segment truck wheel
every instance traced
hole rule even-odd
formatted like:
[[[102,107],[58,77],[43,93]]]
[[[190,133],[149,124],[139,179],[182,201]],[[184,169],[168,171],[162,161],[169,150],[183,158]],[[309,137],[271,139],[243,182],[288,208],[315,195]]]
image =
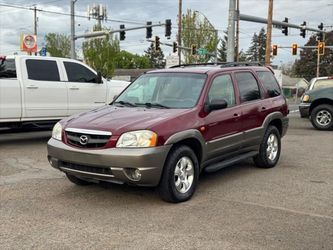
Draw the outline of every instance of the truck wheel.
[[[310,117],[311,122],[314,128],[318,129],[319,130],[332,130],[333,128],[333,109],[332,105],[324,104],[320,105],[319,105],[312,110]]]
[[[271,168],[275,166],[279,160],[281,148],[281,140],[279,130],[274,126],[269,126],[266,131],[263,138],[262,142],[260,146],[259,153],[258,155],[254,157],[254,161],[256,166],[258,167],[265,168]]]
[[[198,160],[196,156],[192,150],[187,146],[180,146],[173,149],[170,153],[165,163],[161,180],[158,189],[159,189],[160,197],[165,201],[175,203],[182,202],[190,199],[194,193],[197,183],[199,175],[199,165]]]
[[[66,173],[66,175],[69,180],[70,181],[75,184],[81,186],[91,185],[92,183],[76,177],[77,176],[74,176],[70,174]]]

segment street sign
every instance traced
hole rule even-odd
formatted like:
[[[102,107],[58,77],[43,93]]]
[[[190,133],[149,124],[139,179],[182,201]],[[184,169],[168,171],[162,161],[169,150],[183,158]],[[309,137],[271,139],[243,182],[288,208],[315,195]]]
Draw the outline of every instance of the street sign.
[[[197,52],[199,55],[203,55],[207,54],[207,50],[204,48],[199,48],[197,51]]]
[[[20,46],[22,51],[25,51],[29,53],[33,52],[37,52],[37,40],[36,35],[28,35],[22,34],[21,37],[21,42]]]
[[[42,56],[46,56],[46,47],[42,47],[42,49],[40,51],[40,55]]]

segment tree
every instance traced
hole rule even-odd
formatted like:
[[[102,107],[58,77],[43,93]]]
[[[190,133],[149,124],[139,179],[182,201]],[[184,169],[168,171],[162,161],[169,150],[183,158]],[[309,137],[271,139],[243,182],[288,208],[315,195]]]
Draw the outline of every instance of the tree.
[[[163,68],[165,67],[165,63],[164,54],[162,50],[158,51],[155,51],[154,46],[154,44],[153,41],[145,52],[145,55],[148,59],[150,63],[151,67],[156,68]]]
[[[115,60],[115,64],[116,68],[121,69],[127,69],[146,68],[150,68],[151,66],[149,59],[145,56],[140,56],[135,54],[135,55],[129,52],[122,50],[116,55]]]
[[[97,71],[101,72],[102,76],[106,78],[111,78],[115,68],[116,62],[115,58],[120,51],[119,42],[117,39],[113,39],[112,35],[106,35],[105,38],[97,38],[87,39],[82,45],[83,53],[85,62],[90,66]],[[96,25],[93,30],[96,31],[101,30],[101,26]]]
[[[317,60],[317,49],[302,49],[300,53],[300,59],[296,60],[292,68],[292,75],[298,77],[302,77],[308,80],[316,76]],[[320,57],[320,76],[328,76],[333,75],[333,51],[330,49],[325,49],[325,54]],[[325,34],[325,42],[326,46],[333,44],[333,31]],[[316,35],[312,35],[309,39],[305,46],[317,46],[318,43],[316,39]]]
[[[221,39],[220,47],[218,49],[218,61],[222,62],[226,62],[227,60],[227,44],[228,38],[227,33],[225,30],[224,33],[223,39]]]
[[[262,28],[259,33],[258,36],[255,32],[254,34],[251,41],[251,44],[246,54],[247,54],[247,60],[253,62],[263,62],[265,61],[266,45],[266,35],[265,30],[266,29]]]
[[[183,46],[191,48],[192,45],[195,45],[197,49],[202,48],[206,49],[211,55],[199,56],[192,56],[191,52],[186,50],[182,50],[182,54],[185,59],[185,63],[191,63],[195,61],[203,62],[207,62],[213,58],[212,54],[215,54],[215,50],[217,45],[219,41],[216,30],[212,24],[205,18],[201,20],[198,15],[198,12],[190,10],[187,10],[186,14],[183,15],[182,20],[182,31],[181,38]]]
[[[70,51],[71,45],[69,36],[64,35],[62,34],[52,33],[48,33],[45,38],[46,40],[46,47],[47,53],[48,51],[50,55],[56,57],[65,57],[69,58],[70,56]]]

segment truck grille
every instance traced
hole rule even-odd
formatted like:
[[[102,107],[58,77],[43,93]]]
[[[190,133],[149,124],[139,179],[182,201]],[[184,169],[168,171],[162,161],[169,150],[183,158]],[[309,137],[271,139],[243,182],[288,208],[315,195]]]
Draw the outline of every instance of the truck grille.
[[[106,145],[109,140],[111,136],[111,132],[97,131],[90,130],[70,129],[66,129],[65,132],[68,144],[78,147],[83,148],[102,148]]]
[[[101,174],[105,175],[109,175],[111,176],[113,175],[111,170],[110,168],[98,167],[89,166],[78,164],[66,162],[62,162],[60,163],[62,167],[74,170],[76,170],[91,173]]]

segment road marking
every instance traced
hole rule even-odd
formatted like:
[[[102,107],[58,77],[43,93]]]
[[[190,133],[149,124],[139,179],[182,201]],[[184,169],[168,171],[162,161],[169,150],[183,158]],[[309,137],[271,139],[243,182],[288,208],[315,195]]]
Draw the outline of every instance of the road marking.
[[[265,205],[256,203],[243,201],[231,200],[224,200],[226,201],[239,203],[248,205],[257,206],[265,208],[270,208],[275,210],[279,210],[287,212],[296,214],[305,215],[307,216],[321,218],[333,220],[333,217],[330,216],[317,214],[308,212],[304,212],[295,210],[282,207]]]
[[[300,111],[298,110],[293,110],[289,111],[289,113],[296,113]]]

